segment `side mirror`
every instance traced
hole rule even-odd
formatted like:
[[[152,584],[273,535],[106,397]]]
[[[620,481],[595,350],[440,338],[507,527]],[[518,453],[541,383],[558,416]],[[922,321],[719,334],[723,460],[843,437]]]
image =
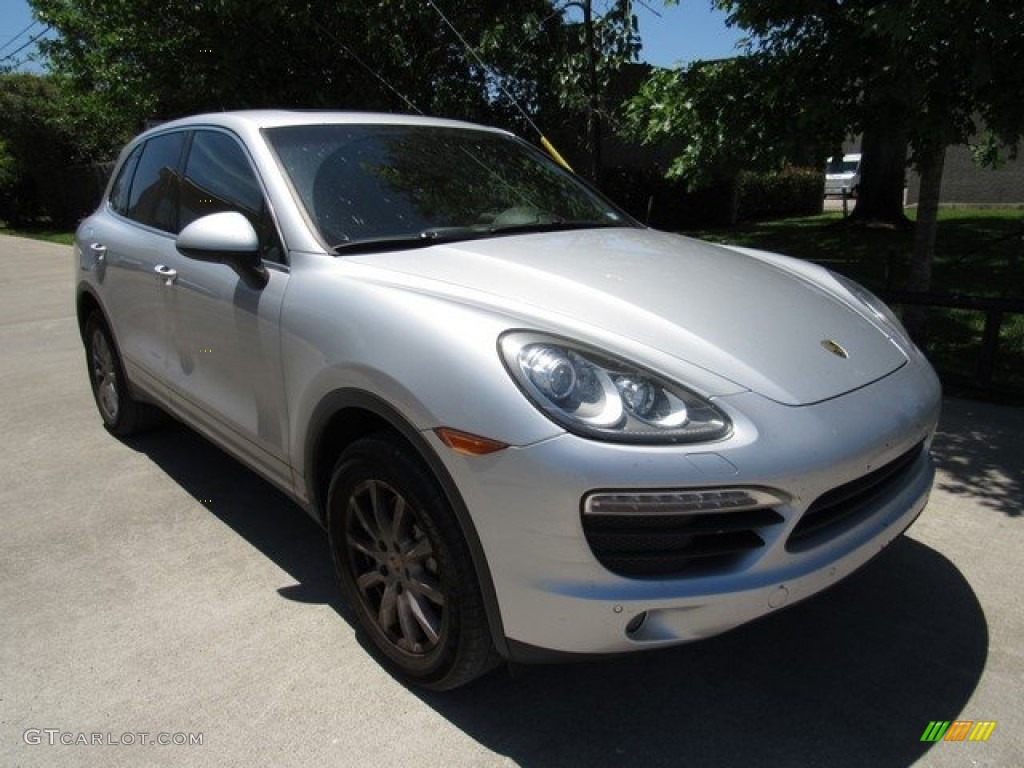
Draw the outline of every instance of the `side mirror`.
[[[225,264],[234,270],[246,284],[255,289],[263,288],[269,280],[269,272],[263,265],[259,252],[259,238],[248,218],[237,212],[229,211],[205,216],[186,226],[177,236],[176,247],[186,257],[200,261]]]

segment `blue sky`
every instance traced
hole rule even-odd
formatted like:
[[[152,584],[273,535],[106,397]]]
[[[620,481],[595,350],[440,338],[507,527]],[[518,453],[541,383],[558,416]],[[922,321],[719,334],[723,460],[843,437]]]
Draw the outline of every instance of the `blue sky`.
[[[646,0],[634,3],[634,11],[638,18],[644,47],[641,53],[641,60],[660,66],[670,66],[698,59],[711,59],[727,57],[734,53],[736,41],[742,36],[738,30],[726,28],[723,13],[711,9],[711,0],[683,0],[677,6],[665,7],[662,0]],[[11,60],[3,61],[42,29],[39,25],[29,28],[33,20],[26,0],[0,0],[0,63],[9,64]],[[15,62],[22,62],[34,46],[30,46],[13,56]],[[605,2],[597,0],[594,11],[600,12]],[[21,68],[36,69],[26,61]]]
[[[667,7],[659,0],[652,0],[644,4],[634,2],[634,12],[638,19],[643,44],[640,59],[656,66],[667,67],[690,62],[697,59],[707,60],[731,57],[737,52],[735,46],[743,35],[739,29],[726,27],[724,12],[712,9],[710,0],[682,0],[678,5]]]

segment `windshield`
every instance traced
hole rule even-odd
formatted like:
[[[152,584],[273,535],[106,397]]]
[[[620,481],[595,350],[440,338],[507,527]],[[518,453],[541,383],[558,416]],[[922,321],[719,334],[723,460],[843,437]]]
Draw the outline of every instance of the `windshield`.
[[[308,215],[326,244],[340,252],[349,247],[390,247],[545,229],[635,225],[631,219],[535,149],[511,136],[484,131],[446,127],[358,124],[333,124],[270,128],[265,133]]]
[[[826,171],[826,175],[835,175],[854,174],[858,169],[860,160],[836,160],[830,159],[827,166]]]

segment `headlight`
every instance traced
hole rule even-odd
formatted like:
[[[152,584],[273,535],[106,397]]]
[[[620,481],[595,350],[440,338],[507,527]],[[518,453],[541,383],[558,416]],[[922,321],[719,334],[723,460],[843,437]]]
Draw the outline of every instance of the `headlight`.
[[[731,432],[731,424],[726,416],[708,401],[687,389],[630,363],[565,340],[528,332],[512,332],[500,337],[499,348],[506,367],[528,398],[554,421],[573,433],[612,441],[651,443],[686,443],[721,439]]]
[[[831,276],[838,282],[862,304],[869,310],[870,314],[884,326],[895,331],[900,341],[910,342],[910,337],[899,319],[887,305],[870,291],[856,282],[832,271]]]

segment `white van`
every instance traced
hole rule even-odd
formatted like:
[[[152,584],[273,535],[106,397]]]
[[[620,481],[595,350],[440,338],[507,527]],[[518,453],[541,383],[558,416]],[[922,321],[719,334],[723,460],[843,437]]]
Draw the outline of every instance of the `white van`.
[[[847,195],[856,197],[859,191],[861,154],[844,154],[841,160],[830,157],[827,163],[825,174],[825,184],[824,193],[826,197],[832,195],[841,196],[845,188]]]

